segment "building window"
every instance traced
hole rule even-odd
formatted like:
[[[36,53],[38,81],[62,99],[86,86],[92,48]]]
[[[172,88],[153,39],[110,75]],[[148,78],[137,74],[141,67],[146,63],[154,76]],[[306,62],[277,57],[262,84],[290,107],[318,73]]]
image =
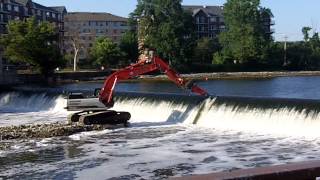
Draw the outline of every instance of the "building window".
[[[3,14],[0,14],[0,22],[3,22]]]
[[[12,6],[9,4],[7,4],[7,10],[10,11],[12,10]]]
[[[216,17],[211,17],[210,20],[211,24],[212,23],[216,22]]]
[[[41,10],[37,10],[37,15],[40,16],[42,15],[42,11]]]
[[[108,22],[106,22],[106,26],[108,26]]]
[[[201,16],[203,17],[200,17],[200,23],[205,23],[205,17]]]
[[[4,22],[8,22],[8,17],[5,13],[3,16],[3,20]]]
[[[200,21],[200,17],[197,16],[196,19],[196,23],[199,23]]]
[[[112,31],[114,32],[112,33],[117,34],[117,30],[116,29]]]
[[[205,31],[205,27],[204,26],[200,26],[200,31],[203,32]]]
[[[50,16],[50,12],[46,12],[46,16],[49,17]]]
[[[54,13],[52,13],[52,17],[55,18],[56,18],[56,14]]]
[[[0,10],[3,10],[3,3],[1,1],[0,6]]]
[[[14,11],[17,12],[19,12],[19,6],[12,6],[14,7]]]

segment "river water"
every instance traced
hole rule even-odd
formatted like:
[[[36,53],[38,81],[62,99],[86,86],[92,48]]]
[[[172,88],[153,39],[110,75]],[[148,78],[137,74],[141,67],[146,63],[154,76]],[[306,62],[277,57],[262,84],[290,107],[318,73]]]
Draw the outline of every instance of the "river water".
[[[232,80],[199,82],[198,85],[208,90],[212,97],[206,99],[192,95],[170,83],[121,83],[116,88],[116,92],[126,92],[117,94],[114,110],[129,111],[132,115],[130,128],[81,133],[66,137],[7,141],[0,141],[0,143],[7,144],[8,148],[0,150],[0,178],[19,179],[130,179],[164,179],[174,176],[178,177],[186,175],[199,174],[246,168],[266,166],[318,159],[320,152],[320,113],[320,77],[286,77],[260,80]],[[65,105],[64,93],[71,91],[91,92],[93,89],[101,87],[102,83],[80,83],[51,87],[19,87],[19,90],[0,94],[0,126],[4,126],[25,124],[58,122],[65,121],[69,112],[64,109]]]

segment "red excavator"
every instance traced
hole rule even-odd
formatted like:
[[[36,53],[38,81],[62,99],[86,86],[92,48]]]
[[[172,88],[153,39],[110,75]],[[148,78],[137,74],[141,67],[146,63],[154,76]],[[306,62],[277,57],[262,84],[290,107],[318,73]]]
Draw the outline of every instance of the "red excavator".
[[[208,93],[203,89],[199,87],[191,81],[187,81],[181,77],[178,73],[171,69],[167,63],[158,56],[153,56],[152,51],[147,55],[143,55],[136,64],[131,65],[123,69],[121,69],[108,76],[101,90],[95,90],[95,97],[87,98],[79,93],[74,93],[69,95],[67,103],[67,110],[76,110],[82,109],[81,111],[70,115],[67,120],[71,123],[79,123],[83,125],[110,125],[123,124],[126,126],[131,116],[129,112],[120,112],[108,110],[114,106],[113,95],[114,87],[118,81],[125,80],[136,77],[143,74],[158,70],[165,73],[171,81],[172,81],[180,87],[187,89],[194,93],[204,96],[208,96]]]

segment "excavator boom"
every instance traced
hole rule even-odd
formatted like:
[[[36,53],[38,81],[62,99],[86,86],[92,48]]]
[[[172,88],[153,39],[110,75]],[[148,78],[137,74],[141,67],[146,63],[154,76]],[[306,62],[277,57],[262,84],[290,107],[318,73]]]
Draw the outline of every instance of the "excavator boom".
[[[119,112],[108,109],[112,108],[114,104],[113,99],[113,93],[115,86],[118,81],[125,80],[136,77],[143,74],[157,70],[165,73],[171,81],[172,81],[180,87],[187,89],[194,93],[204,96],[209,95],[206,91],[194,84],[193,81],[187,81],[184,79],[176,72],[164,61],[160,58],[156,56],[148,57],[150,56],[146,56],[140,59],[137,63],[129,66],[123,69],[117,71],[107,77],[102,88],[99,93],[98,98],[101,103],[100,103],[103,107],[86,109],[76,113],[72,114],[67,118],[70,123],[79,123],[83,125],[114,125],[123,124],[126,126],[128,121],[131,117],[130,112]],[[91,100],[84,98],[79,98],[79,95],[70,95],[68,99],[68,104],[73,105],[77,105],[77,107],[93,107],[98,103],[93,103],[92,98]],[[66,108],[71,109],[71,106]],[[82,102],[88,102],[86,103],[80,103]]]
[[[137,63],[129,66],[114,73],[107,77],[103,87],[100,92],[99,96],[99,100],[108,107],[113,106],[113,98],[112,100],[114,88],[117,82],[121,80],[124,80],[136,77],[140,75],[148,73],[157,70],[159,70],[167,75],[169,79],[179,86],[183,88],[188,89],[192,92],[203,96],[207,96],[209,94],[205,90],[196,85],[191,82],[189,82],[184,79],[176,72],[164,61],[160,57],[154,56],[151,60],[147,59],[141,60]]]

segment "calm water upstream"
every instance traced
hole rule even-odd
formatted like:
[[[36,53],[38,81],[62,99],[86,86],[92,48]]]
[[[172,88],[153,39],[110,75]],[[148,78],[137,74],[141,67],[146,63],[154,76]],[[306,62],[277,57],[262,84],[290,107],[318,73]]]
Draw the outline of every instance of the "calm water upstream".
[[[0,150],[0,178],[9,179],[156,179],[164,179],[174,176],[208,173],[227,170],[274,165],[301,161],[318,159],[320,152],[320,77],[288,77],[262,80],[231,80],[198,82],[200,86],[207,89],[209,93],[216,96],[206,99],[190,96],[185,90],[181,90],[171,83],[121,83],[116,87],[116,91],[129,93],[117,95],[114,109],[122,111],[129,111],[132,115],[130,128],[76,134],[71,136],[58,138],[5,141],[0,141],[1,144],[6,144],[8,148]],[[78,83],[49,88],[39,87],[21,87],[19,91],[8,92],[0,94],[0,126],[4,126],[35,123],[44,123],[65,121],[69,113],[64,108],[66,103],[62,92],[71,91],[91,92],[93,89],[101,87],[102,83]]]

